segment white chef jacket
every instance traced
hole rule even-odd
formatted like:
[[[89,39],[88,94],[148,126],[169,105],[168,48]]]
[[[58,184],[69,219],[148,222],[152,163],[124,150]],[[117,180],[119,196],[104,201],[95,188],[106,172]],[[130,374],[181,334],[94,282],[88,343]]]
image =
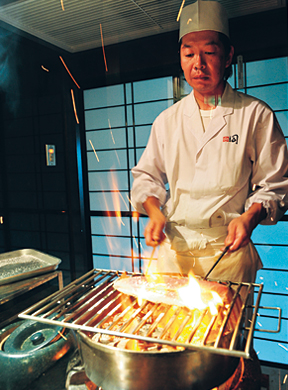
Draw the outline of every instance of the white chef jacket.
[[[146,213],[142,205],[150,195],[158,198],[167,221],[166,233],[172,248],[179,252],[202,249],[221,238],[223,242],[230,221],[240,215],[254,203],[262,203],[267,211],[267,217],[261,224],[275,224],[288,209],[288,157],[285,139],[273,112],[265,103],[255,98],[233,90],[227,82],[221,102],[213,111],[213,116],[205,132],[204,131],[197,103],[192,90],[191,94],[161,113],[155,120],[147,146],[137,166],[132,169],[134,180],[132,191],[132,203],[139,212]],[[168,183],[169,191],[165,190]]]

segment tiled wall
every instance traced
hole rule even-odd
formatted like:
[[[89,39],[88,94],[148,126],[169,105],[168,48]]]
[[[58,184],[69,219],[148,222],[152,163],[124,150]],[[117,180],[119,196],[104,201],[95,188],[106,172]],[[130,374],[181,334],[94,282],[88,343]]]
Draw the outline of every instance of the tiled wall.
[[[63,66],[56,51],[17,38],[14,59],[17,70],[17,80],[12,78],[1,92],[0,146],[1,150],[0,165],[0,214],[3,218],[0,227],[0,253],[26,248],[36,249],[55,256],[62,260],[60,267],[64,274],[65,282],[69,281],[93,266],[86,255],[85,232],[81,222],[76,147],[77,126],[73,112],[70,88],[74,89],[77,97],[77,90]],[[53,144],[56,148],[56,166],[46,166],[45,144]]]

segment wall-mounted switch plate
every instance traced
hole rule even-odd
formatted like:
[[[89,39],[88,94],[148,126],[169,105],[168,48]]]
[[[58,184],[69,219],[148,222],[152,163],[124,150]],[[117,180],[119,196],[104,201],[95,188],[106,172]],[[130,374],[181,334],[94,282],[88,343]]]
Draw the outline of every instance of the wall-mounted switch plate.
[[[45,146],[46,148],[46,165],[49,166],[56,166],[56,154],[55,145],[46,144]]]

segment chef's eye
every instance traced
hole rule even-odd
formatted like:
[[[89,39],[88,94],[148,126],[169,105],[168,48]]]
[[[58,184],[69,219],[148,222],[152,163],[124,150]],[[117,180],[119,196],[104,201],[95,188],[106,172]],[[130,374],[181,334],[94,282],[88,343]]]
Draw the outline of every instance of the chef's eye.
[[[215,54],[215,52],[206,52],[207,55],[211,55]]]

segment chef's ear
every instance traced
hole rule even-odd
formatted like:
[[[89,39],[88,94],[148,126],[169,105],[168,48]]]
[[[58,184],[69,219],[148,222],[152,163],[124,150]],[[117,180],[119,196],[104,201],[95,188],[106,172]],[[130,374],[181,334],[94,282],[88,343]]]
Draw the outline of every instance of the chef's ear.
[[[226,62],[225,67],[228,68],[231,64],[233,59],[234,53],[234,48],[231,44],[230,49],[230,51],[227,57],[226,58]]]
[[[182,38],[178,43],[178,61],[180,72],[182,72],[184,75],[183,69],[182,71],[181,60],[181,52]]]
[[[182,41],[182,40],[181,38],[179,42],[178,40],[178,55],[180,56]]]

